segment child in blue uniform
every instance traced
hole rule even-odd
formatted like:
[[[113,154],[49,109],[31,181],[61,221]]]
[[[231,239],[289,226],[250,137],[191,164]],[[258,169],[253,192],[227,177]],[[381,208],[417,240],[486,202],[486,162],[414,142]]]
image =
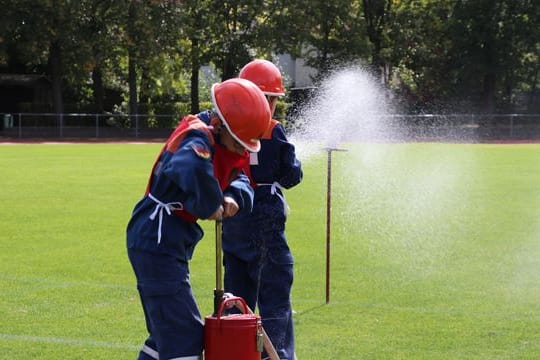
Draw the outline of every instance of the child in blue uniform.
[[[166,142],[153,167],[145,194],[135,207],[127,228],[127,243],[128,255],[135,274],[149,336],[139,354],[139,359],[200,359],[203,349],[203,323],[190,285],[188,264],[197,243],[203,236],[202,228],[196,223],[197,219],[219,219],[252,210],[253,191],[245,174],[241,173],[248,156],[247,150],[255,152],[260,148],[260,139],[267,128],[271,117],[269,106],[261,90],[248,80],[232,79],[212,86],[211,92],[214,109],[210,116],[200,117],[189,115],[184,118]]]
[[[274,119],[261,140],[261,151],[250,154],[250,171],[252,181],[256,183],[253,209],[251,213],[245,213],[223,221],[224,285],[226,291],[243,298],[252,310],[257,305],[263,322],[263,326],[281,359],[294,359],[294,338],[292,312],[290,296],[293,279],[293,258],[285,237],[285,225],[288,208],[282,190],[290,188],[298,184],[302,178],[301,162],[296,158],[294,146],[287,140],[283,126]],[[273,115],[278,96],[284,96],[284,88],[280,71],[273,63],[263,60],[255,60],[245,65],[238,77],[253,81],[266,95]]]

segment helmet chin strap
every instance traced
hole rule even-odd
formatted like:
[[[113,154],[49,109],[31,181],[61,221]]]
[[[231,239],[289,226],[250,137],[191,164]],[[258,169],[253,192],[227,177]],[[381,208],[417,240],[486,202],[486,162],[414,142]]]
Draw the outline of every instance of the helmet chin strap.
[[[223,142],[222,135],[224,131],[226,132],[228,131],[223,125],[219,119],[218,117],[215,121],[211,120],[210,126],[212,133],[213,133],[217,143],[222,144],[223,144]]]
[[[222,122],[217,113],[213,112],[212,112],[209,126],[215,129],[216,129],[220,130],[222,127]]]

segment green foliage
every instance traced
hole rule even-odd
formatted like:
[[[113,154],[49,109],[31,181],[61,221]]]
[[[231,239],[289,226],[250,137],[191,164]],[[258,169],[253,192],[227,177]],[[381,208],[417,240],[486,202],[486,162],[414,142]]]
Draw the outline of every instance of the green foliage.
[[[304,43],[305,50],[302,54],[306,57],[307,63],[319,71],[319,75],[323,75],[337,65],[368,58],[370,48],[366,34],[366,24],[362,12],[362,8],[357,1],[341,0],[339,1],[311,1],[309,6],[299,11],[306,12],[299,16],[305,18],[304,31],[306,32]]]
[[[159,1],[65,1],[0,0],[2,15],[0,23],[0,72],[44,74],[51,80],[55,110],[63,106],[63,101],[110,112],[115,106],[141,105],[142,110],[154,111],[168,102],[208,100],[208,84],[197,79],[204,64],[214,69],[212,82],[235,76],[242,65],[255,57],[271,58],[274,54],[286,53],[302,58],[317,71],[315,81],[340,64],[370,64],[385,83],[410,103],[429,109],[437,109],[445,104],[455,110],[464,105],[487,111],[521,109],[518,99],[524,94],[534,94],[538,88],[540,20],[540,2],[531,0],[508,0],[496,1],[414,0],[264,1],[217,1],[213,0]]]
[[[456,61],[460,67],[462,79],[456,87],[457,91],[462,91],[466,89],[480,94],[484,102],[493,108],[497,105],[493,103],[499,98],[499,102],[516,91],[522,91],[533,75],[538,73],[538,65],[524,67],[520,65],[538,45],[540,5],[536,2],[527,0],[519,1],[508,1],[495,2],[482,1],[458,3],[453,11],[455,15],[452,22],[453,34],[460,35],[452,39],[452,50]],[[509,98],[507,104],[511,104],[513,99]],[[526,14],[536,16],[535,20]],[[473,12],[479,15],[472,16]]]
[[[391,36],[395,43],[392,63],[397,66],[395,74],[401,80],[402,88],[412,92],[416,102],[424,105],[428,110],[430,105],[445,104],[454,111],[489,111],[502,110],[516,104],[514,96],[537,86],[538,62],[535,66],[528,62],[538,45],[537,39],[540,34],[538,24],[540,5],[533,1],[454,1],[450,0],[440,1],[427,0],[422,2],[412,1],[396,1]]]
[[[287,111],[289,109],[290,105],[289,103],[280,99],[281,100],[278,100],[276,104],[276,108],[274,114],[274,118],[281,121],[284,125],[285,124]]]
[[[180,117],[190,114],[191,106],[192,105],[188,102],[179,102],[174,104],[173,113],[174,114],[179,116]],[[204,102],[200,102],[200,106],[201,110],[212,109],[212,103],[209,101],[202,101]]]

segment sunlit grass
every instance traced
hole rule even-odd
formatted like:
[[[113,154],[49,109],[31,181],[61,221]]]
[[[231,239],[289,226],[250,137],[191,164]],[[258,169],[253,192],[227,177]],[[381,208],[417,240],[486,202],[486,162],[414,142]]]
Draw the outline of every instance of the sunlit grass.
[[[333,153],[331,299],[325,305],[326,155],[322,152],[304,160],[305,180],[286,194],[292,211],[287,224],[287,235],[296,260],[293,294],[298,358],[305,359],[527,359],[540,358],[540,186],[540,145],[344,144],[349,152]],[[133,206],[143,193],[150,168],[160,144],[54,144],[0,146],[0,247],[0,352],[12,359],[134,359],[147,333],[133,276],[125,251],[125,228]],[[197,248],[191,267],[193,288],[203,316],[211,313],[215,280],[213,223],[202,221],[207,234]]]

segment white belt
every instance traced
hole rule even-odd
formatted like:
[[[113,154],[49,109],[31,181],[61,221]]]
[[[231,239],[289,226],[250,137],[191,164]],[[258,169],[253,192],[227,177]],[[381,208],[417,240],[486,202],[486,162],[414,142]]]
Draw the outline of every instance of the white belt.
[[[256,185],[261,186],[271,186],[271,194],[274,195],[278,196],[282,202],[284,207],[285,215],[287,215],[290,213],[290,209],[283,193],[284,188],[276,181],[272,183],[259,183]],[[282,190],[281,194],[276,190]]]
[[[162,235],[161,231],[163,219],[163,210],[167,211],[167,215],[171,215],[171,211],[178,210],[182,210],[184,205],[180,202],[176,202],[164,203],[159,200],[150,193],[147,196],[157,204],[153,212],[149,217],[152,222],[159,213],[158,224],[158,239],[157,243],[159,244],[161,240],[161,235]]]

